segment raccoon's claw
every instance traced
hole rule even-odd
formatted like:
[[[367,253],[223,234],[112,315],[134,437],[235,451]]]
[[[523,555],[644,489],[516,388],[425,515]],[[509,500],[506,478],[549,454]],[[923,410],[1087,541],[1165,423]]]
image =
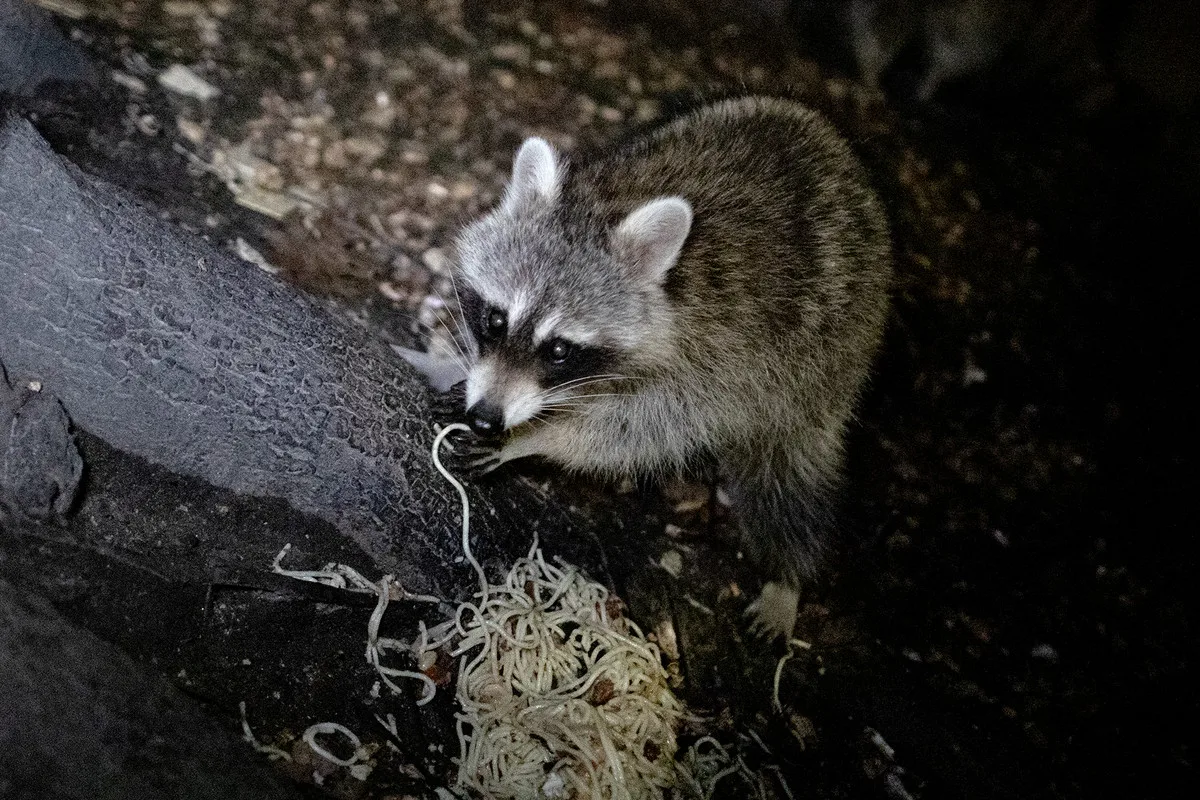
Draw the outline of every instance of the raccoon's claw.
[[[446,436],[446,451],[441,460],[448,469],[457,475],[469,478],[477,478],[492,471],[500,465],[500,446],[498,442],[482,439],[468,431],[456,431]]]
[[[798,610],[799,592],[797,588],[778,582],[768,582],[763,588],[759,596],[744,612],[745,616],[750,617],[749,630],[754,635],[772,641],[778,638],[790,639],[795,625]]]
[[[474,460],[469,463],[469,467],[471,474],[475,477],[479,477],[490,473],[496,469],[501,465],[500,451],[497,447],[487,454]]]

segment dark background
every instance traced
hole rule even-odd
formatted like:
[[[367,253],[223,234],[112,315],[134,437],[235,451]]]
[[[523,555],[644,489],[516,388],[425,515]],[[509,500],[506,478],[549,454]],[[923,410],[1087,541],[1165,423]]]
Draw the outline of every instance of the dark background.
[[[720,720],[726,735],[761,729],[774,749],[757,760],[781,764],[796,795],[896,797],[895,779],[914,796],[1173,797],[1192,787],[1197,693],[1192,679],[1193,449],[1196,376],[1189,319],[1200,179],[1200,14],[1190,2],[919,3],[610,3],[269,3],[179,15],[150,2],[81,4],[87,15],[55,22],[98,67],[86,92],[49,82],[11,99],[64,154],[155,202],[174,220],[222,247],[243,236],[296,284],[363,320],[379,337],[413,344],[423,299],[440,288],[437,261],[457,225],[494,201],[517,142],[536,131],[588,147],[708,98],[741,91],[791,94],[828,112],[870,163],[894,221],[898,277],[888,339],[852,438],[846,554],[830,587],[806,600],[797,634],[817,645],[788,664],[785,718],[770,716],[765,685],[779,653],[736,633],[738,602],[721,600],[719,640],[737,655],[693,658],[685,696]],[[188,151],[206,160],[242,141],[282,170],[285,184],[321,176],[325,204],[277,223],[232,203],[220,180],[189,167]],[[727,522],[668,510],[687,547],[715,549],[710,569],[682,585],[711,599],[737,574]],[[184,62],[222,89],[221,99],[204,104],[166,93],[153,82],[157,70]],[[304,129],[320,140],[315,166],[286,138],[287,118],[328,109],[333,116]],[[386,125],[363,120],[378,87],[388,87],[398,114]],[[638,572],[631,563],[612,570],[638,616]],[[232,730],[230,699],[211,688],[201,695]],[[881,730],[897,754],[883,759],[869,742],[868,728]],[[121,642],[145,661],[174,645]],[[345,143],[356,138],[384,143],[374,161]],[[891,54],[864,71],[871,35]],[[142,79],[144,92],[111,81],[113,70]],[[179,119],[202,127],[203,136],[185,137]],[[425,189],[430,180],[448,187],[448,201]],[[78,614],[94,630],[101,617]],[[205,18],[220,35],[205,39]],[[269,724],[287,725],[286,708]]]

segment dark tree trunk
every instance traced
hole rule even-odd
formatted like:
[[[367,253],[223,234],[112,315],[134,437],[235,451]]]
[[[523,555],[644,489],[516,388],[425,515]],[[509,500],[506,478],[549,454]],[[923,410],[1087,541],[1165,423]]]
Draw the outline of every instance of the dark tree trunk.
[[[445,590],[454,583],[449,565],[459,550],[455,533],[457,503],[429,461],[432,432],[424,387],[379,342],[253,266],[181,233],[146,213],[129,197],[76,171],[53,154],[27,122],[13,120],[0,136],[0,355],[14,384],[35,380],[60,399],[77,425],[123,451],[238,493],[283,499],[295,508],[329,522],[351,538],[376,565],[395,570],[413,590]],[[485,520],[491,506],[477,493],[478,515]]]
[[[375,676],[361,657],[369,599],[286,580],[269,572],[271,560],[286,543],[294,545],[289,566],[312,568],[331,560],[351,565],[371,577],[392,572],[411,590],[435,593],[451,602],[429,616],[437,622],[474,587],[474,573],[461,562],[459,498],[429,463],[433,432],[424,386],[381,343],[260,270],[167,225],[122,192],[60,160],[26,121],[14,119],[0,132],[0,368],[7,372],[0,399],[0,579],[9,581],[0,593],[0,779],[0,791],[35,786],[33,797],[211,797],[242,772],[223,763],[237,751],[248,764],[256,757],[247,746],[213,736],[198,709],[186,710],[160,679],[145,675],[115,648],[50,612],[36,594],[51,598],[66,617],[167,673],[229,720],[241,698],[276,721],[269,731],[310,719],[359,717],[358,730],[375,723],[363,700]],[[576,563],[604,576],[592,526],[551,497],[515,480],[471,491],[476,552],[494,576],[526,549],[535,530]],[[395,710],[413,751],[454,733],[448,698],[418,711],[409,698],[381,701],[380,711]],[[282,796],[248,768],[245,791],[224,796]],[[26,784],[36,762],[59,783]],[[300,689],[280,692],[297,673],[307,676]],[[138,763],[121,781],[109,780],[130,760]],[[91,790],[97,786],[125,787],[115,795]],[[208,783],[203,765],[222,775]]]

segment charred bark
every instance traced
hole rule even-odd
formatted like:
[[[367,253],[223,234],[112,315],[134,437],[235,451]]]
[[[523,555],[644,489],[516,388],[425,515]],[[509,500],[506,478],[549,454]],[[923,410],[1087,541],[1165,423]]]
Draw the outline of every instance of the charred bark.
[[[53,154],[27,122],[13,121],[0,136],[0,354],[14,385],[35,380],[60,399],[78,425],[124,452],[241,494],[281,498],[300,511],[328,521],[353,540],[374,563],[396,571],[413,590],[444,590],[454,582],[446,568],[459,551],[454,534],[457,508],[429,461],[431,430],[425,389],[382,344],[267,274],[157,220],[125,194],[80,173]],[[486,497],[475,495],[483,519],[491,509]]]
[[[432,429],[425,387],[381,342],[271,276],[168,225],[117,188],[82,173],[53,153],[28,123],[14,119],[0,134],[0,363],[8,374],[0,396],[0,579],[11,583],[0,598],[5,640],[3,728],[0,776],[29,776],[32,752],[62,781],[38,796],[93,796],[84,764],[99,758],[96,775],[158,741],[148,722],[159,712],[173,725],[160,682],[131,669],[114,646],[95,647],[86,628],[179,681],[232,725],[238,700],[248,700],[269,733],[306,719],[342,719],[365,732],[376,710],[396,713],[411,753],[454,735],[449,698],[416,710],[407,698],[363,702],[375,674],[360,657],[370,599],[297,583],[270,573],[271,560],[286,543],[294,545],[288,566],[314,568],[330,560],[348,564],[373,577],[392,572],[411,590],[434,593],[449,601],[427,619],[439,622],[474,587],[474,573],[461,562],[459,499],[429,463]],[[603,564],[580,516],[524,482],[470,488],[477,555],[495,576],[527,548],[535,530],[584,568]],[[152,764],[127,776],[128,797],[147,796],[137,781],[201,780],[200,760],[174,761],[176,749],[213,756],[207,727],[181,722],[173,744],[158,744]],[[95,705],[97,718],[45,710],[68,665],[78,666],[82,646],[96,662],[54,708]],[[109,743],[107,731],[123,717],[137,736]],[[37,594],[50,597],[69,622],[49,616]],[[84,468],[80,484],[79,452],[66,413],[77,427]],[[400,611],[400,625],[414,626],[418,610]],[[161,793],[165,796],[209,796],[199,790]],[[41,626],[37,640],[26,642],[29,625]],[[110,691],[110,675],[128,674]]]

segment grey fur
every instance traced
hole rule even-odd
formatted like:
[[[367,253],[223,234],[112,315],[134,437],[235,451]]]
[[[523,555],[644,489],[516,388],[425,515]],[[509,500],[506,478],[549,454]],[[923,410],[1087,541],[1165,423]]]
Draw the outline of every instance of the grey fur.
[[[572,164],[540,145],[522,147],[523,156],[552,153],[553,165],[518,162],[517,174],[541,174],[547,192],[510,191],[509,202],[463,232],[459,242],[458,288],[483,299],[468,315],[493,306],[509,314],[506,339],[482,348],[467,385],[469,403],[533,403],[533,420],[512,427],[492,464],[538,454],[573,470],[605,476],[673,474],[713,458],[729,481],[750,555],[776,570],[787,588],[816,577],[830,549],[834,527],[832,499],[842,470],[844,432],[882,336],[891,274],[890,238],[883,209],[850,147],[818,113],[790,101],[751,97],[709,105],[589,163]],[[605,353],[605,373],[621,375],[547,393],[546,371],[528,351],[555,337]],[[632,243],[620,234],[633,214],[658,198],[683,198],[653,220]],[[671,226],[686,236],[680,249],[670,250]],[[639,253],[659,258],[658,266],[641,263]]]

